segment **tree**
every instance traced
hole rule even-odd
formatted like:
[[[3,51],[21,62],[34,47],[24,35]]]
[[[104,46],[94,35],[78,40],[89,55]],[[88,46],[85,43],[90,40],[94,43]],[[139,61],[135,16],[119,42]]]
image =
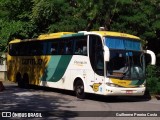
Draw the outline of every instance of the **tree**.
[[[31,11],[32,6],[32,2],[30,2],[27,0],[13,0],[15,1],[9,0],[0,0],[0,46],[4,49],[7,45],[9,41],[15,38],[26,38],[32,36],[30,35],[32,32],[32,24],[30,24],[30,18],[29,18]]]
[[[160,86],[159,88],[160,84],[160,76],[159,78],[160,73],[160,69],[158,67],[154,66],[148,66],[147,69],[147,73],[146,77],[147,81],[147,89],[153,94],[159,94],[160,96]]]

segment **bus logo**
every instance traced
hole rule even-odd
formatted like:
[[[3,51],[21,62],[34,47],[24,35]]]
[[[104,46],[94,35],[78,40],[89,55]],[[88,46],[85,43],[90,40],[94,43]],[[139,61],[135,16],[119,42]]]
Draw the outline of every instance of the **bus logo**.
[[[102,84],[100,83],[95,83],[90,87],[92,87],[94,92],[98,92],[99,90],[99,86]]]

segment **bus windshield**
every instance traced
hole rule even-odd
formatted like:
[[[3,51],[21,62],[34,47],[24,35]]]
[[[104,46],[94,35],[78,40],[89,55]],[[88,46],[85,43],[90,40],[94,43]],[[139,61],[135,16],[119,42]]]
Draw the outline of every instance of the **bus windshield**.
[[[105,43],[110,50],[110,59],[108,63],[106,64],[107,70],[107,75],[108,77],[124,79],[144,79],[145,73],[145,66],[144,55],[142,51],[141,50],[140,42],[136,41],[132,41],[125,39],[125,40],[120,38],[119,40],[117,37],[115,40],[115,37],[111,44],[111,41],[107,41],[109,39],[106,39]],[[119,42],[118,44],[116,43],[118,41]],[[116,42],[116,39],[118,40]],[[119,49],[120,48],[122,49]]]

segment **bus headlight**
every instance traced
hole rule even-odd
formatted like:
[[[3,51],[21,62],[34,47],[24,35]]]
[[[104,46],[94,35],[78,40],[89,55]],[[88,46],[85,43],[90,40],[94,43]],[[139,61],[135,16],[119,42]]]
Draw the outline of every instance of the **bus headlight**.
[[[142,87],[146,87],[143,83],[141,86]]]

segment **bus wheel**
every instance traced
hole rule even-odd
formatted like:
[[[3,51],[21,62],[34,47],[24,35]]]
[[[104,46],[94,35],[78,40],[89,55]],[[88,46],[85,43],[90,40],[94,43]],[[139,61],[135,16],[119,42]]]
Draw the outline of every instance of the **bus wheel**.
[[[18,87],[22,88],[23,87],[23,83],[22,78],[20,73],[19,72],[16,76],[16,82],[18,83]]]
[[[80,80],[78,80],[75,84],[75,91],[77,98],[84,99],[85,97],[84,86],[82,81]]]
[[[23,76],[23,87],[25,88],[29,88],[29,79],[28,74],[25,73]]]

